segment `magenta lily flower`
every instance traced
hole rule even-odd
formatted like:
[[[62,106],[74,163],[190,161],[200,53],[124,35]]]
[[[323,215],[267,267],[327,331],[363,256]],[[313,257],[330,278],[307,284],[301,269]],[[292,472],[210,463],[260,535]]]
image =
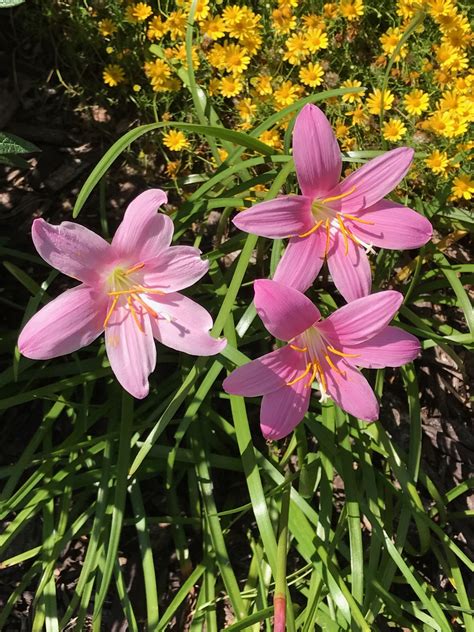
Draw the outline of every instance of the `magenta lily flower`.
[[[275,280],[304,292],[311,286],[326,259],[334,283],[347,302],[369,294],[371,290],[371,271],[366,251],[375,246],[390,249],[403,249],[418,248],[432,237],[432,226],[428,220],[415,211],[395,202],[383,199],[405,177],[413,158],[413,150],[407,147],[391,150],[371,160],[339,182],[342,167],[341,152],[328,120],[321,110],[312,104],[303,107],[296,120],[293,135],[293,154],[298,180],[303,195],[288,195],[258,204],[238,214],[233,221],[237,227],[249,233],[271,238],[291,238],[274,276]]]
[[[372,421],[378,419],[379,406],[372,388],[357,367],[376,368],[401,366],[418,356],[421,344],[414,336],[396,327],[388,326],[403,300],[403,295],[395,291],[384,291],[360,298],[337,310],[323,321],[316,306],[302,292],[270,280],[257,280],[254,284],[256,309],[268,331],[277,338],[289,342],[285,346],[237,368],[224,380],[223,387],[227,393],[251,397],[263,395],[260,414],[261,429],[265,438],[274,440],[286,437],[303,418],[308,409],[312,385],[316,380],[323,402],[328,395],[345,411],[363,420]]]
[[[89,344],[105,331],[106,350],[112,369],[123,388],[137,398],[144,398],[149,392],[148,376],[156,366],[155,338],[168,347],[194,355],[214,355],[222,350],[227,341],[212,338],[208,332],[213,323],[210,314],[201,306],[178,292],[199,280],[207,271],[208,263],[202,260],[198,249],[186,246],[170,246],[174,227],[170,217],[155,211],[168,200],[165,192],[154,188],[141,194],[131,202],[110,244],[97,234],[78,224],[66,221],[56,227],[39,218],[33,222],[32,235],[36,249],[45,261],[65,274],[81,282],[49,303],[33,316],[21,332],[18,343],[20,353],[32,359],[49,359],[75,351]]]

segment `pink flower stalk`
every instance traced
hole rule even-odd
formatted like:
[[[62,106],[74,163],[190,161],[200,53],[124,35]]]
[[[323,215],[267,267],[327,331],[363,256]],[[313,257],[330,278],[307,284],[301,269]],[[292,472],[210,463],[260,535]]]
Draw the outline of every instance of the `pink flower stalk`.
[[[31,359],[48,359],[73,352],[89,344],[105,331],[106,350],[112,369],[123,388],[137,398],[144,398],[149,392],[148,376],[156,366],[155,338],[168,347],[194,355],[214,355],[223,349],[227,341],[212,338],[208,332],[213,323],[210,315],[204,308],[178,292],[199,280],[207,271],[208,263],[202,260],[198,249],[186,246],[170,246],[173,233],[173,221],[167,216],[155,211],[168,200],[165,192],[154,188],[141,194],[131,202],[110,244],[97,234],[78,224],[65,221],[56,227],[39,218],[33,222],[32,235],[36,249],[45,261],[65,274],[82,283],[66,291],[35,314],[21,332],[18,343],[20,352]]]
[[[371,290],[371,271],[366,252],[374,246],[390,249],[407,249],[419,247],[431,239],[432,227],[428,220],[413,210],[383,197],[396,187],[406,174],[413,158],[413,150],[407,147],[391,150],[369,161],[340,182],[342,162],[338,143],[328,120],[319,108],[309,104],[303,107],[296,120],[293,135],[293,154],[298,180],[303,195],[288,195],[258,204],[238,214],[233,221],[237,227],[247,232],[270,238],[291,238],[274,276],[275,280],[304,292],[311,286],[326,259],[334,283],[347,302],[369,294]]]
[[[303,418],[308,409],[312,383],[317,380],[322,402],[329,396],[345,411],[363,420],[372,421],[378,419],[379,405],[372,389],[357,367],[376,368],[400,366],[412,360],[419,354],[420,344],[414,336],[398,328],[388,326],[404,297],[397,291],[384,291],[360,298],[337,310],[323,321],[315,305],[303,293],[271,280],[257,280],[254,284],[256,309],[268,331],[277,338],[289,342],[285,346],[237,368],[225,379],[223,386],[227,393],[251,397],[263,395],[260,414],[261,429],[265,438],[275,440],[287,436]]]

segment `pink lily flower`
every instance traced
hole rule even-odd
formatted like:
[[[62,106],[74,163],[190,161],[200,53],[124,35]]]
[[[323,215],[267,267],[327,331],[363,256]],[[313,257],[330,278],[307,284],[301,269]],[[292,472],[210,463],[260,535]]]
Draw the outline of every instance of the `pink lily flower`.
[[[369,294],[371,290],[371,271],[366,251],[375,246],[390,249],[403,249],[418,248],[432,237],[432,226],[427,219],[415,211],[383,197],[396,187],[406,174],[413,158],[413,150],[407,147],[391,150],[369,161],[340,182],[342,162],[338,143],[327,118],[318,107],[308,104],[303,107],[296,120],[293,135],[293,154],[298,180],[303,195],[288,195],[258,204],[238,214],[233,221],[238,228],[249,233],[271,238],[291,238],[274,276],[275,280],[304,292],[311,286],[326,259],[334,283],[347,302]]]
[[[261,430],[266,439],[274,440],[286,437],[301,420],[308,410],[312,383],[317,380],[322,402],[329,396],[345,411],[363,420],[372,421],[378,419],[379,405],[371,387],[357,367],[371,368],[396,367],[411,361],[419,354],[420,344],[414,336],[396,327],[388,326],[403,300],[403,295],[395,291],[384,291],[360,298],[337,310],[323,321],[316,306],[301,292],[271,280],[257,280],[254,284],[256,309],[266,328],[276,338],[286,341],[287,345],[235,369],[224,381],[223,386],[227,393],[251,397],[263,395],[260,413]]]
[[[35,219],[32,229],[33,242],[41,257],[59,271],[82,283],[66,291],[35,314],[21,332],[18,343],[20,352],[28,358],[44,360],[70,353],[88,345],[105,331],[106,350],[112,369],[123,388],[137,398],[144,398],[149,392],[148,376],[156,366],[156,349],[154,338],[171,348],[193,355],[214,355],[222,350],[227,341],[212,338],[208,332],[213,323],[210,314],[200,305],[178,292],[199,280],[207,271],[208,263],[202,260],[198,249],[187,246],[170,246],[174,227],[170,217],[155,211],[168,200],[165,192],[153,188],[141,194],[131,202],[110,244],[97,234],[78,224],[66,221],[55,227],[42,219]]]

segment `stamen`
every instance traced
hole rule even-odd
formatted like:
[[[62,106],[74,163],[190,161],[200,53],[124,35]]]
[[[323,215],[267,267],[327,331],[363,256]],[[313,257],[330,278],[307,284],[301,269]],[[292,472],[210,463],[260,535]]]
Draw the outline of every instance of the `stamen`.
[[[318,372],[318,368],[317,363],[313,363],[313,370],[311,376],[309,380],[306,384],[305,386],[310,388],[313,382],[316,377],[316,373]]]
[[[143,293],[154,294],[165,295],[165,292],[161,291],[157,289],[149,288],[147,288],[143,286],[135,286],[134,292],[135,291],[137,291]]]
[[[312,364],[310,363],[308,363],[305,370],[302,375],[301,375],[296,378],[295,378],[289,382],[286,383],[287,386],[291,386],[304,378],[309,372],[311,368]]]
[[[122,273],[126,276],[138,270],[142,269],[145,265],[145,263],[138,263],[124,272]]]
[[[366,220],[363,220],[353,215],[345,213],[342,213],[343,216],[348,219],[352,220],[352,221],[361,223],[369,225],[375,225],[375,222],[370,221]]]
[[[329,249],[330,241],[330,224],[329,219],[326,219],[325,225],[326,233],[326,242],[324,256],[327,257]]]
[[[127,302],[130,308],[131,313],[136,325],[137,325],[138,329],[143,333],[145,333],[143,328],[138,318],[137,312],[136,311],[133,305],[132,297],[130,295],[127,299]]]
[[[301,348],[291,344],[288,346],[293,349],[300,352],[304,352],[307,351],[307,347]]]
[[[320,380],[319,381],[320,386],[324,394],[327,392],[327,384],[323,369],[320,363],[316,363],[318,368],[318,372]]]
[[[360,357],[360,354],[348,354],[340,351],[329,345],[328,344],[327,348],[329,351],[339,356],[344,357],[351,357],[355,358],[356,357]]]
[[[117,295],[113,300],[110,308],[109,309],[103,324],[104,329],[106,328],[109,321],[116,306],[119,299]]]
[[[320,227],[324,220],[320,220],[308,231],[302,234],[299,234],[298,236],[299,238],[303,238],[308,236],[313,233]]]
[[[129,288],[131,289],[116,291],[108,292],[109,297],[110,296],[114,296],[118,297],[121,295],[129,295],[133,294],[135,290],[133,288]]]
[[[337,219],[337,220],[339,224],[344,241],[345,251],[345,256],[349,255],[348,254],[348,246],[349,248],[348,240],[346,232],[346,228],[343,221],[339,215],[338,214]]]
[[[146,303],[143,300],[138,294],[133,294],[134,299],[135,299],[144,307],[148,314],[154,318],[158,318],[158,314]]]
[[[336,201],[344,198],[351,194],[357,189],[354,185],[350,190],[346,192],[336,196],[329,197],[323,200],[321,204],[326,204],[327,202]]]
[[[337,373],[344,377],[345,377],[346,373],[337,367],[333,362],[328,354],[325,354],[325,358],[328,363],[333,370]]]

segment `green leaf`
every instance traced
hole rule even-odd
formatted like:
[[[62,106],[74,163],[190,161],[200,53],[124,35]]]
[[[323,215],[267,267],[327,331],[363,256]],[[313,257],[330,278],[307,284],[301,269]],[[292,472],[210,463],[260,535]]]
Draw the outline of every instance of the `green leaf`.
[[[40,152],[40,149],[32,143],[10,133],[0,132],[0,154],[18,154]],[[2,0],[0,0],[0,8],[2,8]]]

